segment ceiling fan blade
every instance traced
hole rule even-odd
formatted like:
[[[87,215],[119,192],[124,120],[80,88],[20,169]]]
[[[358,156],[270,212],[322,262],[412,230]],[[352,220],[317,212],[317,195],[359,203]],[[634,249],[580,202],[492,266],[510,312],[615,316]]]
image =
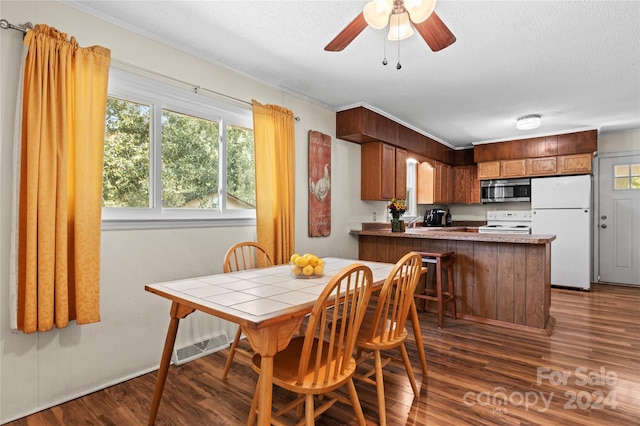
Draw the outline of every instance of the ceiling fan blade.
[[[368,25],[364,17],[363,11],[358,16],[345,27],[324,49],[326,51],[341,51],[349,45]]]
[[[455,42],[456,38],[444,23],[437,15],[434,11],[424,22],[417,24],[413,24],[416,29],[425,41],[434,52],[441,50],[449,46]]]

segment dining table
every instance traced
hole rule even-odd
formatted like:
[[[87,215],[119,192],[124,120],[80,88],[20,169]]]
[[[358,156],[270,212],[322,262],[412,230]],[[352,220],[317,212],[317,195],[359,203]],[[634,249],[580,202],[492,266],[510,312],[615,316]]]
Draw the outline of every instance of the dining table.
[[[197,310],[239,325],[253,350],[261,355],[258,409],[258,425],[270,425],[273,381],[273,358],[276,353],[284,349],[299,330],[306,315],[310,313],[315,302],[332,277],[345,267],[355,263],[364,264],[371,269],[373,277],[373,292],[380,290],[395,264],[333,257],[324,257],[324,274],[306,279],[294,277],[288,264],[283,265],[162,282],[145,285],[145,290],[171,301],[169,324],[159,367],[148,423],[153,426],[156,419],[170,364],[180,320]],[[416,344],[424,375],[428,372],[416,306],[414,301],[410,313]]]

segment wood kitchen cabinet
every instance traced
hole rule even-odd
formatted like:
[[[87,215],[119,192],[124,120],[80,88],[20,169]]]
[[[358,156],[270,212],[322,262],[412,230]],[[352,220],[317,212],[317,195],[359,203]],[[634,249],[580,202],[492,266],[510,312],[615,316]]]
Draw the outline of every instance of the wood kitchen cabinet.
[[[391,145],[378,142],[370,142],[361,145],[361,200],[389,200],[393,198],[404,199],[406,196],[406,165],[407,151],[403,149]]]
[[[445,204],[452,203],[454,198],[453,167],[447,164],[436,161],[435,163],[434,184],[434,204]]]
[[[474,165],[468,165],[464,166],[457,166],[453,168],[453,203],[462,204],[480,203],[480,181],[478,180],[477,167]]]
[[[501,176],[505,178],[511,178],[522,177],[526,176],[526,159],[518,159],[516,160],[507,160],[501,161]]]
[[[543,158],[531,158],[526,160],[526,165],[527,175],[530,176],[557,175],[557,157],[545,157]]]
[[[452,203],[454,199],[454,168],[447,164],[436,161],[432,163],[428,162],[423,162],[418,165],[417,200],[417,204],[445,204]]]
[[[587,154],[565,155],[557,157],[557,174],[589,174],[592,170],[592,154]]]
[[[501,177],[501,161],[487,161],[485,162],[480,162],[477,164],[478,174],[478,179],[483,180],[492,179]]]

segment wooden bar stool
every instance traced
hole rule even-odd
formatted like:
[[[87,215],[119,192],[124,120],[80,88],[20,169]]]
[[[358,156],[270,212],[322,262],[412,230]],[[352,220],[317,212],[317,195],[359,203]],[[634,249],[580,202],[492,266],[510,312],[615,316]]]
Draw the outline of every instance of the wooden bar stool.
[[[449,303],[450,307],[451,319],[456,319],[455,295],[454,288],[453,264],[455,252],[450,251],[446,252],[416,252],[422,256],[423,265],[435,264],[436,270],[436,289],[426,289],[426,276],[425,279],[425,284],[421,291],[414,294],[415,298],[437,302],[438,316],[438,327],[443,328],[444,309],[444,305]],[[442,275],[443,269],[446,269],[447,279],[447,289],[445,291],[442,279]]]

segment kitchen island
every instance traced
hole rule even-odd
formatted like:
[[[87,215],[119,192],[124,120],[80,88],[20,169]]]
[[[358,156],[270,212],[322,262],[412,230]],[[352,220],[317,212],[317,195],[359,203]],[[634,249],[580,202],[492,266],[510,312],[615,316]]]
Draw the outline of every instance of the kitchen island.
[[[395,262],[409,251],[455,251],[454,275],[457,317],[507,327],[550,333],[553,327],[553,318],[549,315],[551,286],[550,282],[551,242],[555,239],[554,235],[478,233],[476,228],[456,227],[452,228],[408,228],[404,233],[392,232],[388,229],[353,231],[359,241],[359,259],[383,262]],[[433,284],[432,271],[428,271],[427,282]]]

